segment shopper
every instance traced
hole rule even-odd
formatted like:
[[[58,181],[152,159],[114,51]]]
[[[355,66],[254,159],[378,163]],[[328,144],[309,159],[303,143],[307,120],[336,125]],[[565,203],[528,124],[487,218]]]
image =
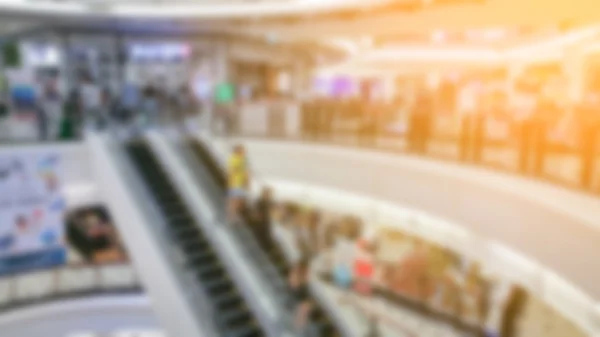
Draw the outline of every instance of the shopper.
[[[243,146],[238,144],[234,148],[230,156],[227,164],[228,184],[228,213],[230,221],[239,221],[240,213],[245,204],[247,195],[247,191],[249,184],[248,167],[247,163],[246,152]]]
[[[143,95],[142,106],[142,113],[139,117],[142,119],[137,122],[144,126],[154,125],[158,123],[158,116],[160,108],[159,99],[159,92],[155,87],[151,85],[147,85],[144,89]]]
[[[64,104],[63,109],[63,114],[60,127],[59,135],[59,139],[64,140],[71,140],[79,137],[80,135],[82,110],[81,112],[81,99],[78,90],[72,90],[69,94]]]
[[[124,83],[121,89],[121,107],[123,110],[123,122],[126,124],[131,123],[134,116],[139,108],[142,99],[140,89],[136,84],[130,83]]]
[[[108,88],[104,88],[101,92],[101,102],[98,114],[98,124],[100,128],[104,128],[108,127],[108,126],[111,121],[116,119],[116,107],[111,93]]]
[[[252,227],[255,235],[261,246],[270,249],[273,247],[273,242],[271,234],[271,221],[270,217],[273,206],[272,195],[272,190],[266,186],[262,191],[260,196],[254,206],[255,212],[256,212],[255,221]]]
[[[62,115],[62,99],[56,86],[56,82],[48,82],[45,86],[43,94],[41,98],[41,110],[44,115],[43,119],[46,125],[43,127],[45,136],[49,140],[55,140],[59,138],[59,134]]]
[[[314,312],[313,305],[309,291],[308,284],[308,278],[309,266],[307,260],[300,260],[290,271],[289,277],[288,279],[290,290],[292,294],[294,319],[293,323],[295,328],[302,337],[317,337],[320,335],[318,326],[314,322]]]
[[[90,75],[86,74],[87,75],[82,76],[82,83],[80,87],[81,95],[82,106],[84,111],[85,119],[85,124],[90,128],[96,129],[100,128],[101,91],[100,87],[94,83]]]

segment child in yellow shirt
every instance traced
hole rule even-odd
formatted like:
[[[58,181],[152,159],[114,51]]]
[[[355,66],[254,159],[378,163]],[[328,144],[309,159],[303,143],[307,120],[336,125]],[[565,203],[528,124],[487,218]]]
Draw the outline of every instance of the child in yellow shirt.
[[[248,193],[249,181],[246,152],[242,145],[236,145],[233,150],[228,160],[227,165],[228,189],[228,200],[229,214],[231,219],[235,219],[243,206]]]

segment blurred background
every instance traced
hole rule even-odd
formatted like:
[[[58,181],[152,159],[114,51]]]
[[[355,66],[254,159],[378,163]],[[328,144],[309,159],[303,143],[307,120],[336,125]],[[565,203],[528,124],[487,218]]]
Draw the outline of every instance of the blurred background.
[[[169,336],[174,337],[335,337],[339,336],[458,337],[600,337],[600,232],[600,3],[589,0],[554,1],[530,0],[221,0],[0,0],[0,331],[7,337]]]

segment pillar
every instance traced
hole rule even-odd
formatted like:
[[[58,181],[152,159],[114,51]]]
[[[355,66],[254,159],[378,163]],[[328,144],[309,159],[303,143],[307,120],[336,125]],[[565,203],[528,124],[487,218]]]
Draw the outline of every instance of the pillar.
[[[229,51],[229,47],[226,41],[219,41],[215,43],[214,52],[212,56],[213,71],[211,75],[213,84],[218,84],[231,81],[231,75]]]
[[[579,102],[584,99],[586,82],[585,69],[585,55],[583,49],[577,49],[565,53],[563,60],[563,69],[565,73],[567,84],[568,101],[572,102]]]
[[[301,61],[297,61],[293,64],[292,77],[292,97],[299,99],[303,99],[308,97],[310,93],[311,74],[311,70],[309,66],[305,62]]]

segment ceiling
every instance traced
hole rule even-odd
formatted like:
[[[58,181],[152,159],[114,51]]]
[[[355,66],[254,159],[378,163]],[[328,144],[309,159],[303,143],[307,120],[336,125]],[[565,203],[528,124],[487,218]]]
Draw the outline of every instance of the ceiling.
[[[600,54],[600,24],[576,29],[563,33],[539,37],[534,40],[524,39],[520,42],[506,43],[502,46],[491,47],[479,44],[474,44],[467,46],[425,44],[422,46],[410,45],[369,48],[356,51],[342,63],[320,69],[322,74],[351,74],[359,76],[377,75],[382,76],[404,73],[443,72],[472,69],[476,70],[514,67],[515,71],[521,71],[533,65],[562,64],[577,67],[585,67],[583,63],[576,62],[585,60],[586,55]]]
[[[442,6],[419,11],[396,10],[392,7],[387,11],[367,12],[355,12],[349,15],[333,15],[328,17],[318,16],[299,17],[292,21],[278,20],[247,21],[240,23],[247,31],[277,34],[282,37],[303,39],[319,37],[356,37],[365,35],[388,36],[409,33],[433,32],[440,29],[456,31],[463,31],[475,28],[521,27],[532,29],[543,27],[558,27],[565,29],[600,22],[600,1],[594,0],[488,0],[481,2],[450,6]]]
[[[506,34],[519,37],[553,33],[557,30],[562,31],[600,21],[600,1],[595,0],[363,0],[133,0],[0,0],[0,7],[11,18],[17,16],[48,21],[82,21],[89,24],[91,19],[118,22],[128,25],[145,25],[166,29],[170,26],[198,27],[205,31],[252,35],[274,41],[309,41],[333,39],[358,39],[366,36],[373,38],[376,43],[429,43],[431,38],[442,31],[448,37],[446,43],[472,43],[473,38],[465,39],[469,32],[481,32],[509,28],[513,31]],[[500,41],[491,41],[496,44]]]
[[[37,14],[22,12],[0,20],[0,35],[8,35],[42,26],[52,27],[58,24],[133,33],[182,35],[193,34],[223,36],[239,36],[270,45],[295,45],[311,53],[324,46],[330,51],[336,50],[353,57],[356,62],[358,56],[383,66],[387,62],[407,62],[406,57],[399,57],[394,51],[410,48],[429,48],[430,55],[438,49],[475,48],[491,51],[503,51],[521,46],[545,41],[577,30],[594,22],[600,22],[600,1],[594,0],[427,0],[401,0],[233,0],[227,1],[201,0],[0,0],[0,7],[10,5],[18,9],[28,3],[31,8],[33,3],[39,4]],[[102,11],[93,12],[93,18],[82,12],[63,12],[60,6],[80,5],[84,3],[105,6]],[[278,14],[273,11],[260,12],[261,5],[275,3],[301,5],[304,10],[289,10]],[[379,51],[378,57],[364,58],[366,51]],[[226,14],[224,4],[236,9],[231,16]],[[205,5],[214,9],[220,7],[221,11],[198,11]],[[256,8],[252,13],[235,12],[246,7]],[[51,13],[46,11],[50,1],[58,7]],[[186,6],[196,6],[196,11],[185,12]],[[470,65],[487,63],[466,61]],[[117,11],[113,5],[121,5]],[[207,13],[219,14],[207,17]]]

